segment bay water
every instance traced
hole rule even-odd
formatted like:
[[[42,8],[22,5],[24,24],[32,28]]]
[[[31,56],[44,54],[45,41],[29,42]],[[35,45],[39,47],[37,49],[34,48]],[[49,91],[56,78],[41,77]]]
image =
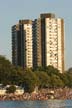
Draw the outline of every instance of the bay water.
[[[0,108],[72,108],[72,100],[49,100],[47,101],[0,101]]]

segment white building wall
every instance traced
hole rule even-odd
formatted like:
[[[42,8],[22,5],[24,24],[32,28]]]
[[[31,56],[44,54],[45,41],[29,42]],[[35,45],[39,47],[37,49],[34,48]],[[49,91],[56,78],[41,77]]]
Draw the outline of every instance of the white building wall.
[[[61,31],[61,19],[58,19],[57,24],[58,22],[58,68],[60,71],[61,73],[62,71],[62,51],[61,38],[62,38]]]
[[[33,62],[32,57],[33,59],[32,54],[32,24],[24,24],[24,29],[26,33],[25,34],[26,36],[25,37],[26,41],[25,39],[25,44],[26,46],[25,45],[26,49],[26,66],[30,68],[31,67],[33,66]]]
[[[51,18],[53,19],[46,18],[46,61],[47,59],[46,65],[49,66],[47,65],[52,65],[57,68],[57,31],[56,30],[57,26],[56,19]]]
[[[50,52],[49,41],[50,41],[49,38],[49,21],[50,23],[49,18],[47,18],[45,22],[46,24],[46,64],[47,66],[50,65]]]
[[[61,73],[62,71],[62,57],[61,53],[62,55],[61,42],[61,19],[50,18],[46,18],[45,20],[46,30],[45,28],[46,32],[46,65],[49,66],[47,65],[52,65],[53,66],[59,70],[60,70]]]

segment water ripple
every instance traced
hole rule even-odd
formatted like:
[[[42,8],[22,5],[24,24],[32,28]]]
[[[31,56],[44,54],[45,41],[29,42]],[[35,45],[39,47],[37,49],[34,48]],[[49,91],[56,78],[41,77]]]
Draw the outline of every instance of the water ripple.
[[[49,100],[47,101],[0,101],[0,108],[72,108],[72,100]]]

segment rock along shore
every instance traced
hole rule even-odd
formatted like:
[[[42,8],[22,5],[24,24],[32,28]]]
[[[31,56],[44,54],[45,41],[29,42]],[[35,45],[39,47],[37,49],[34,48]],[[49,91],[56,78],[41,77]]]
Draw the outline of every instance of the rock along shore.
[[[11,94],[3,95],[1,96],[0,94],[0,99],[1,101],[8,100],[14,100],[12,101],[17,100],[42,100],[55,99],[72,99],[72,89],[68,88],[62,88],[64,89],[60,88],[62,89],[52,89],[54,90],[50,89],[43,89],[37,93],[33,93],[29,94],[30,93],[24,93],[23,95],[19,95]],[[54,93],[50,93],[50,91],[54,91]]]

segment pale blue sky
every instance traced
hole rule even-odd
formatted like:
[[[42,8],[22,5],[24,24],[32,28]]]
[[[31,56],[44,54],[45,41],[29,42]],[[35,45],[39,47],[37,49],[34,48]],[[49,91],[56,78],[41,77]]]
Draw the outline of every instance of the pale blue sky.
[[[40,13],[44,13],[46,12],[51,13],[49,12],[55,13],[57,17],[61,17],[64,18],[65,22],[65,68],[68,69],[70,67],[72,67],[72,0],[0,0],[0,55],[5,55],[7,58],[11,60],[11,26],[17,23],[19,19],[34,19],[39,17]]]

